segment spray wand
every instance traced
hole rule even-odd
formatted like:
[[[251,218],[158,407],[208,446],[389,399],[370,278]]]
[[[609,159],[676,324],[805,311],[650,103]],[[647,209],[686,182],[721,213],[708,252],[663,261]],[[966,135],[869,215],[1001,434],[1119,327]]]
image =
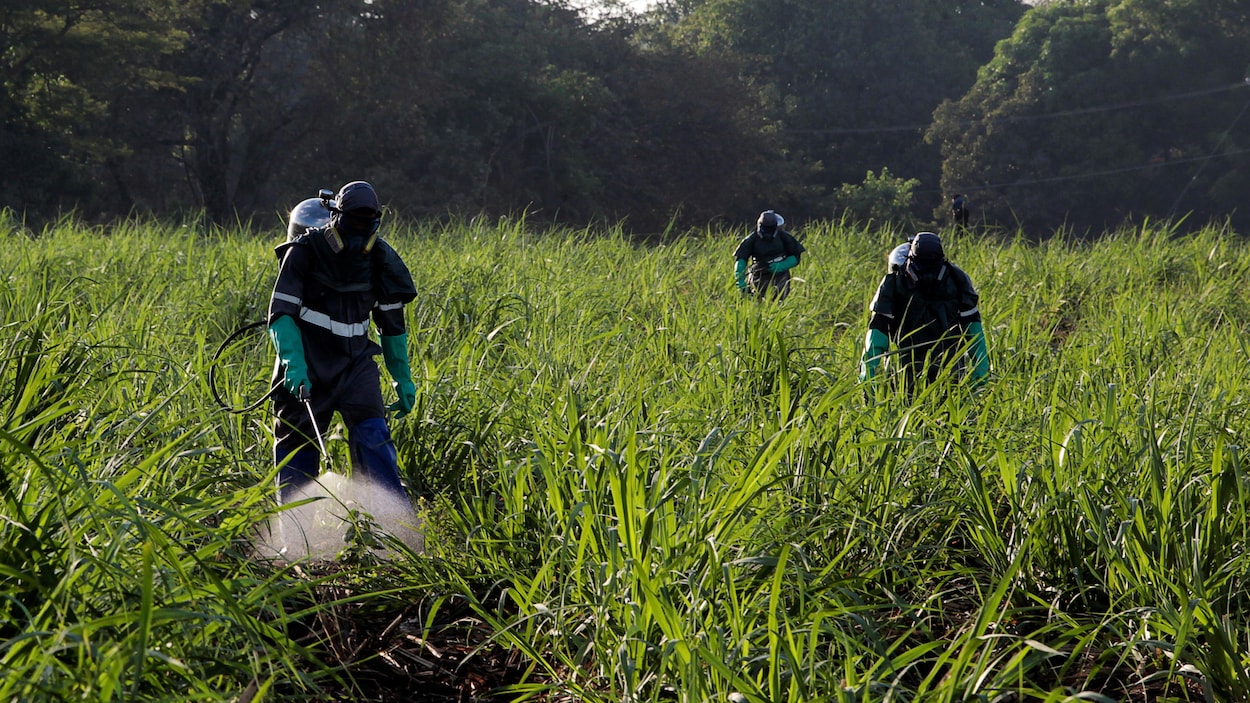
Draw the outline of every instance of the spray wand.
[[[323,459],[328,461],[329,457],[323,437],[316,420],[315,415],[311,406],[309,390],[302,384],[299,389],[299,398],[303,403],[310,417]]]

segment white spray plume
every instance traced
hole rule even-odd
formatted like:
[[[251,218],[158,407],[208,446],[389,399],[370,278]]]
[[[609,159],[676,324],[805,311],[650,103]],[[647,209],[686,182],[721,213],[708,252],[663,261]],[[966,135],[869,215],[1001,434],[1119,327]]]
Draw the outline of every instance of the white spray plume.
[[[424,550],[424,536],[419,519],[407,498],[363,479],[327,472],[292,494],[287,502],[292,504],[312,498],[310,502],[281,510],[259,531],[256,547],[258,556],[290,562],[332,560],[349,546],[349,536],[355,525],[371,523],[373,529],[386,533],[418,554]]]

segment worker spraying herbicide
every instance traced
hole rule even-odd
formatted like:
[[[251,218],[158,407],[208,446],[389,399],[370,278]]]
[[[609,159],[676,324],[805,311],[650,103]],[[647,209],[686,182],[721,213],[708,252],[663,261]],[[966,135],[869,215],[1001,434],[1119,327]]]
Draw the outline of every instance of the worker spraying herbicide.
[[[412,277],[398,253],[378,235],[383,217],[377,194],[368,182],[354,181],[343,186],[331,200],[328,191],[301,203],[290,214],[287,241],[275,248],[280,264],[268,310],[268,331],[278,358],[271,397],[275,416],[273,458],[278,470],[278,497],[284,505],[327,494],[349,508],[356,502],[381,522],[383,514],[411,515],[411,506],[399,474],[396,450],[386,418],[377,355],[381,354],[399,400],[390,406],[400,419],[415,406],[416,393],[409,366],[404,306],[417,296]],[[322,477],[320,469],[325,449],[323,432],[337,411],[346,427],[352,468],[350,487],[340,476]],[[284,511],[280,532],[284,550],[300,547],[315,552],[314,522],[324,522],[321,516],[299,514],[307,505]],[[370,337],[370,321],[377,331],[378,341]],[[301,533],[292,535],[293,524]]]
[[[741,292],[763,298],[783,299],[789,294],[792,268],[798,265],[801,256],[805,249],[791,234],[783,229],[785,219],[773,210],[767,210],[758,217],[755,230],[740,242],[734,252],[735,266],[735,282]]]
[[[874,382],[880,373],[882,361],[893,342],[901,361],[899,371],[907,391],[916,390],[918,382],[933,382],[947,365],[955,364],[963,369],[965,355],[971,358],[966,372],[973,385],[980,386],[987,381],[990,369],[987,347],[979,310],[979,296],[968,275],[947,259],[940,237],[933,232],[920,232],[890,252],[887,262],[887,273],[880,283],[870,305],[871,314],[859,375],[861,382]]]

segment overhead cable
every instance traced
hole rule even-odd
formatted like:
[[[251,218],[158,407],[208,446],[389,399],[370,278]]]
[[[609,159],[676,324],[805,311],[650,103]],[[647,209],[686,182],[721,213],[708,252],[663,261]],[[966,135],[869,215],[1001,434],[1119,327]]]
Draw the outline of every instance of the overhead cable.
[[[960,187],[960,192],[969,192],[1026,186],[1113,175],[1161,168],[1246,154],[1250,154],[1250,148],[1220,153],[1215,153],[1192,157],[1173,159],[1133,166],[1081,173],[975,186],[969,185]],[[925,189],[916,192],[935,192],[939,189]]]
[[[1242,82],[1205,89],[1165,95],[1147,99],[1045,113],[1033,114],[997,116],[990,118],[967,120],[944,124],[963,128],[981,124],[991,118],[996,123],[1016,123],[1046,120],[1079,115],[1103,113],[1152,105],[1232,91],[1241,88],[1250,87],[1250,80]],[[926,131],[933,123],[920,124],[868,127],[813,129],[785,129],[787,133],[798,134],[843,135]]]

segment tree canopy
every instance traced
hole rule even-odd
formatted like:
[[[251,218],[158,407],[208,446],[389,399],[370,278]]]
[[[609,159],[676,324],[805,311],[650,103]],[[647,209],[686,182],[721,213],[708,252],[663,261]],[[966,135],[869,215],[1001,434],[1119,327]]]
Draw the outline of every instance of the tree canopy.
[[[331,0],[313,5],[292,0],[54,0],[13,0],[0,13],[0,155],[6,158],[0,205],[37,219],[72,210],[93,218],[199,211],[218,222],[271,217],[320,189],[361,177],[373,181],[390,207],[417,216],[527,213],[529,217],[574,224],[623,219],[638,232],[720,220],[744,222],[766,207],[782,208],[793,222],[812,217],[877,217],[885,210],[918,222],[939,220],[952,193],[967,193],[975,221],[1043,230],[1060,226],[1103,227],[1129,217],[1246,218],[1236,211],[1250,179],[1248,10],[1238,1],[1056,0],[1033,7],[1014,0],[844,0],[663,0],[642,16],[604,0],[595,13],[556,0]]]
[[[943,150],[943,188],[971,193],[984,217],[996,222],[1052,228],[1065,225],[1101,229],[1132,216],[1179,217],[1191,212],[1210,217],[1232,214],[1246,191],[1250,169],[1250,92],[1246,71],[1250,61],[1250,29],[1244,3],[1218,2],[1169,3],[1152,0],[1093,0],[1086,2],[1052,2],[1030,10],[981,71],[970,92],[938,109],[928,138]]]
[[[990,57],[994,41],[1008,34],[1024,6],[1016,0],[992,0],[970,3],[959,0],[849,0],[835,3],[794,0],[707,0],[676,23],[671,30],[677,41],[705,54],[734,56],[744,63],[745,86],[758,92],[764,110],[785,134],[785,155],[800,173],[816,172],[807,181],[815,186],[815,202],[809,189],[800,193],[805,200],[783,204],[789,208],[827,214],[838,202],[830,197],[842,183],[859,183],[867,171],[885,169],[935,184],[940,167],[938,151],[928,148],[921,137],[940,101],[960,95],[972,84],[978,67]]]
[[[186,37],[171,24],[175,3],[167,0],[10,0],[0,12],[0,157],[7,166],[0,171],[0,206],[32,213],[48,213],[77,206],[91,197],[98,174],[91,169],[132,148],[126,134],[111,128],[122,120],[117,108],[131,89],[148,90],[179,84],[179,77],[155,67],[162,57],[182,47]]]

